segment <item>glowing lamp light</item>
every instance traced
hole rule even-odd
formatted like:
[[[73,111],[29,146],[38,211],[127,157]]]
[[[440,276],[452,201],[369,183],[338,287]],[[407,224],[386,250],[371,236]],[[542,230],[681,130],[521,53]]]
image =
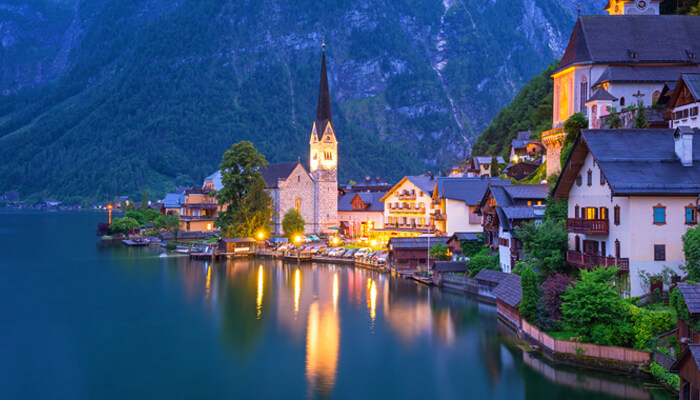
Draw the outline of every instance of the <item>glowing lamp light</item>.
[[[297,243],[301,242],[301,236],[297,235],[294,240],[296,244]]]
[[[374,238],[370,243],[372,247],[376,247],[377,246],[377,242]]]
[[[264,234],[261,230],[258,234],[258,238],[259,240],[263,240],[264,236]]]
[[[332,244],[334,245],[338,245],[339,241],[339,238],[336,236],[335,235],[332,239]]]

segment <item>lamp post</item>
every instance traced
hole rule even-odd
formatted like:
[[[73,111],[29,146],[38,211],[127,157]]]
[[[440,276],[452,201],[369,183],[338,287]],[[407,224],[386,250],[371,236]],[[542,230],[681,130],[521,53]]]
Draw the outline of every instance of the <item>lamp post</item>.
[[[263,231],[259,231],[257,235],[258,239],[258,250],[262,250],[263,248],[262,241],[264,240],[264,236],[265,236]]]
[[[300,253],[299,244],[301,241],[301,236],[297,235],[294,240],[296,245],[297,259],[299,265],[300,262]]]

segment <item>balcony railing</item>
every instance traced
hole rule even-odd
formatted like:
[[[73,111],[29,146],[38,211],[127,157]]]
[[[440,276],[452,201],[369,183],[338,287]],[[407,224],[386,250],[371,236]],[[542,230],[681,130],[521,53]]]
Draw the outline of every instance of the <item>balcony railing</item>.
[[[180,216],[179,220],[184,221],[199,221],[210,220],[214,220],[215,217],[206,215],[200,216],[188,216],[184,215],[186,216]]]
[[[619,258],[585,254],[573,251],[567,251],[567,262],[575,267],[589,269],[593,267],[609,267],[614,266],[619,268],[620,272],[629,272],[629,259],[625,258]]]
[[[567,218],[567,231],[571,233],[576,233],[596,235],[609,235],[609,220],[605,219],[593,219],[571,218]]]
[[[415,193],[402,193],[398,195],[399,200],[415,200],[417,197]]]

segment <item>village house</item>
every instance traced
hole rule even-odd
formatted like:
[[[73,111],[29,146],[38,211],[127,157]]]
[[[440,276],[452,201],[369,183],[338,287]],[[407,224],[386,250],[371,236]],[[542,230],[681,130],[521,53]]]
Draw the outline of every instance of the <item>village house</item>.
[[[384,205],[384,228],[376,231],[385,235],[386,239],[397,236],[417,236],[431,231],[430,225],[431,211],[433,207],[432,195],[435,185],[435,178],[431,175],[426,174],[415,176],[406,176],[389,190],[380,200]]]
[[[466,170],[466,177],[476,177],[483,176],[488,177],[492,176],[492,156],[473,156]],[[499,166],[502,166],[506,164],[502,157],[498,156],[497,159]]]
[[[668,104],[669,126],[671,128],[682,126],[688,126],[692,128],[700,128],[700,118],[699,114],[700,104],[700,73],[695,74],[682,74],[672,93]]]
[[[515,229],[526,222],[544,219],[544,206],[551,184],[509,185],[492,185],[487,190],[476,208],[475,212],[483,217],[482,224],[485,245],[499,251],[499,263],[503,272],[511,272],[515,266],[516,262],[524,258],[522,242],[518,238]]]
[[[180,211],[179,209],[180,230],[187,232],[210,232],[216,229],[214,222],[217,215],[218,205],[214,197],[209,196],[209,191],[200,189],[189,189],[180,195],[179,201]]]
[[[470,242],[476,242],[480,243],[483,241],[480,237],[482,233],[481,231],[477,232],[456,232],[448,238],[447,245],[452,255],[453,260],[455,260],[462,257],[462,247],[465,243]]]
[[[590,268],[596,266],[617,266],[624,275],[629,277],[629,295],[636,296],[649,293],[650,287],[641,287],[639,272],[661,273],[663,267],[669,267],[677,271],[684,262],[681,237],[687,229],[697,223],[696,202],[700,193],[700,141],[693,139],[700,131],[681,126],[676,129],[583,130],[577,138],[553,193],[554,197],[568,199],[567,229],[569,233],[568,264],[580,268]]]
[[[384,205],[381,199],[387,193],[383,192],[350,192],[340,197],[338,201],[338,216],[340,223],[341,233],[347,236],[356,237],[369,237],[373,230],[378,229],[380,230],[384,228]]]
[[[388,265],[391,265],[392,271],[411,270],[415,270],[419,268],[423,268],[427,269],[429,265],[428,262],[429,249],[437,244],[447,245],[448,238],[440,237],[394,237],[389,240],[388,245],[389,254],[387,260]]]
[[[518,329],[521,327],[521,317],[519,311],[519,305],[522,299],[522,292],[520,276],[513,274],[507,274],[491,292],[491,295],[496,298],[498,317],[502,319],[512,327]]]
[[[477,205],[490,185],[510,183],[499,178],[458,178],[440,177],[435,180],[435,185],[432,196],[434,208],[431,214],[433,220],[436,233],[443,236],[450,236],[458,232],[465,233],[480,233],[483,229],[481,224],[482,218],[474,212]]]
[[[521,181],[529,176],[537,170],[541,165],[541,159],[540,162],[530,162],[520,161],[516,163],[511,163],[502,171],[502,175],[516,180],[517,181]]]
[[[677,287],[683,297],[691,318],[696,318],[700,317],[700,285],[698,284],[685,282],[678,282]],[[684,344],[700,344],[700,332],[695,332],[691,325],[679,318],[678,317],[677,325],[678,323],[677,336],[679,343]]]
[[[614,107],[619,111],[643,101],[648,106],[658,100],[666,82],[677,80],[681,73],[700,72],[700,17],[681,15],[658,15],[659,0],[641,1],[620,0],[609,2],[605,9],[611,15],[597,15],[579,16],[564,54],[557,69],[552,76],[554,81],[553,118],[552,130],[542,132],[542,141],[547,150],[547,177],[561,170],[559,160],[562,147],[566,134],[562,128],[567,119],[578,111],[587,116],[591,128],[602,128],[600,118],[607,116],[610,108]]]
[[[533,132],[529,131],[519,131],[516,138],[512,140],[509,149],[509,160],[513,163],[517,163],[520,161],[531,161],[536,159],[543,155],[546,151],[543,144],[534,139],[529,139]]]
[[[683,350],[670,369],[670,372],[678,374],[680,379],[679,399],[684,400],[694,400],[700,398],[700,344],[690,344]]]

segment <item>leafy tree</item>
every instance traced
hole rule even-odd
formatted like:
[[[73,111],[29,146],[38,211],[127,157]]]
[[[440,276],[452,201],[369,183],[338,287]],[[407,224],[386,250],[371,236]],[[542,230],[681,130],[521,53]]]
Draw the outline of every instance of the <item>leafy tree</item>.
[[[697,281],[700,280],[700,225],[689,229],[688,229],[682,237],[683,246],[683,250],[686,262],[684,267],[681,268],[688,274],[688,278],[693,281]]]
[[[566,133],[566,137],[564,141],[560,155],[560,162],[562,167],[563,167],[568,157],[574,142],[578,136],[581,129],[587,129],[589,121],[582,112],[577,112],[570,116],[564,124],[563,128]]]
[[[136,220],[141,227],[145,224],[146,220],[145,216],[139,211],[135,210],[131,211],[127,211],[125,215],[125,217],[127,217]]]
[[[111,224],[109,228],[109,232],[113,234],[121,234],[138,229],[142,225],[138,221],[132,218],[125,216],[126,217],[114,219]]]
[[[565,221],[549,219],[546,219],[540,223],[529,222],[516,229],[516,233],[523,244],[523,248],[529,259],[525,261],[529,266],[536,270],[542,281],[552,273],[566,271],[567,269],[565,254],[568,249],[568,234],[566,228]]]
[[[473,255],[467,263],[468,274],[473,277],[479,273],[479,271],[486,269],[487,270],[492,270],[501,271],[498,255],[491,255],[487,253],[481,252],[479,254]]]
[[[550,195],[546,201],[545,215],[545,219],[555,221],[565,221],[568,216],[568,200],[560,198],[555,198]]]
[[[431,259],[438,261],[442,261],[449,260],[448,251],[448,247],[440,243],[437,243],[431,247],[429,252],[430,254]]]
[[[537,315],[537,304],[540,297],[539,288],[537,282],[537,277],[533,270],[528,267],[521,273],[521,282],[522,298],[519,306],[519,310],[522,317],[529,322],[534,323]]]
[[[462,241],[460,245],[462,251],[462,255],[466,257],[471,257],[485,250],[487,248],[483,244],[483,235],[479,235],[481,241],[474,241],[470,240]]]
[[[559,321],[562,315],[561,312],[562,296],[571,285],[573,280],[567,275],[557,272],[547,278],[547,279],[541,286],[541,291],[542,295],[541,300],[544,308],[550,318],[554,321]]]
[[[580,279],[567,289],[562,298],[561,310],[564,322],[573,330],[582,335],[585,340],[592,340],[599,344],[621,344],[622,338],[616,339],[614,335],[615,326],[623,326],[626,315],[624,301],[620,298],[616,286],[617,268],[596,268],[591,270],[581,270]]]
[[[173,232],[175,237],[177,237],[179,230],[180,223],[178,214],[172,213],[174,214],[161,215],[153,221],[153,227],[159,230],[164,229]]]
[[[305,222],[300,213],[294,209],[289,209],[285,214],[282,221],[282,225],[284,234],[288,239],[291,243],[294,240],[295,236],[300,235],[304,233],[305,226]]]
[[[643,101],[640,100],[637,107],[637,111],[634,120],[634,127],[638,129],[646,129],[650,127],[648,120],[646,109],[644,106]]]
[[[608,128],[613,129],[620,129],[622,126],[622,121],[619,116],[619,114],[616,107],[609,107],[609,113],[605,118],[606,121],[605,124]]]
[[[261,231],[268,232],[270,229],[270,222],[274,213],[273,206],[273,200],[266,191],[266,185],[262,176],[256,176],[251,187],[249,192],[243,198],[242,203],[240,208],[234,216],[234,223],[227,232],[227,236],[254,237],[256,233]]]
[[[159,211],[152,209],[148,208],[142,211],[142,213],[146,222],[150,222],[151,223],[156,219],[162,215]]]
[[[240,223],[257,223],[256,213],[263,204],[253,204],[253,198],[247,202],[243,199],[251,190],[254,185],[259,185],[262,178],[261,170],[268,165],[263,155],[258,152],[250,141],[242,141],[235,144],[224,153],[220,167],[223,187],[215,194],[219,205],[226,205],[227,209],[219,213],[214,223],[221,229],[225,236],[230,237],[237,232],[260,229],[260,225],[240,227]],[[265,204],[257,193],[254,198]]]

